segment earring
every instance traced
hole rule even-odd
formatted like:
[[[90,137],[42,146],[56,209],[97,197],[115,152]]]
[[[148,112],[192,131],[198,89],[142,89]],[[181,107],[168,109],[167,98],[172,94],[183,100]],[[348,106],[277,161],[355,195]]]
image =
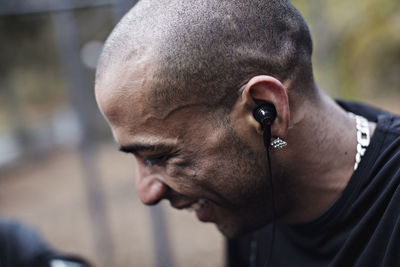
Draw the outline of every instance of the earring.
[[[270,144],[273,148],[280,149],[286,146],[287,146],[287,142],[286,142],[280,138],[278,137],[272,140]]]

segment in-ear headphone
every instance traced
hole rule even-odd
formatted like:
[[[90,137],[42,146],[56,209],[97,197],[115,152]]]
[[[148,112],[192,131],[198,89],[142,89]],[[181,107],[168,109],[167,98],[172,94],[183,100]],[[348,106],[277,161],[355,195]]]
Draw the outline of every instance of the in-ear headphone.
[[[276,109],[275,108],[273,104],[271,104],[265,103],[260,105],[253,111],[253,115],[256,120],[260,123],[262,128],[264,132],[263,138],[264,140],[264,146],[268,149],[270,145],[271,133],[271,126],[277,115]]]
[[[273,250],[275,237],[276,225],[276,215],[275,206],[274,191],[272,175],[271,163],[269,149],[270,145],[271,133],[271,126],[276,118],[277,114],[274,104],[265,103],[260,105],[253,111],[253,115],[256,120],[260,123],[264,133],[263,132],[264,145],[266,149],[267,158],[269,174],[270,190],[271,190],[270,194],[272,206],[272,223],[270,244],[269,253],[266,260],[264,266],[270,266]]]

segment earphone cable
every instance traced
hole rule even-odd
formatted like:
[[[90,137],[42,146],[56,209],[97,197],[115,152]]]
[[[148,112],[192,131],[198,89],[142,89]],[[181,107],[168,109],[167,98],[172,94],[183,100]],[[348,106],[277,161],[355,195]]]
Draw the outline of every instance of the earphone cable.
[[[270,190],[270,194],[271,198],[270,197],[272,208],[272,223],[271,236],[268,257],[264,265],[264,267],[270,267],[271,260],[272,256],[275,239],[276,225],[276,215],[275,204],[274,189],[273,185],[272,172],[270,154],[270,150],[268,146],[267,148],[267,158],[269,173]]]

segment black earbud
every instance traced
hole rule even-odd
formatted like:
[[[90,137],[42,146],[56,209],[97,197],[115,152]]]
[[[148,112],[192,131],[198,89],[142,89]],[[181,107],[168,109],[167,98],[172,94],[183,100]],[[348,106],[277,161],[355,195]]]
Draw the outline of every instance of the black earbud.
[[[270,147],[271,131],[271,126],[276,118],[277,114],[274,104],[265,103],[260,105],[253,111],[253,115],[256,120],[260,123],[264,133],[263,132],[264,145],[266,149],[267,158],[269,175],[270,188],[271,192],[270,194],[272,206],[272,227],[271,229],[272,233],[272,237],[270,240],[270,247],[268,257],[265,262],[264,266],[270,266],[271,258],[273,250],[275,237],[276,227],[276,218],[274,191],[273,181],[269,147]]]
[[[277,114],[275,107],[271,104],[267,104],[266,103],[259,105],[254,111],[253,113],[254,117],[261,125],[263,127],[266,125],[271,125],[275,119]]]
[[[274,191],[273,181],[269,147],[270,147],[271,131],[271,126],[276,118],[277,114],[274,104],[265,103],[260,105],[253,111],[253,115],[256,120],[260,123],[264,133],[263,132],[264,145],[266,149],[267,158],[269,175],[270,188],[271,192],[270,194],[272,206],[272,227],[271,229],[272,233],[272,237],[270,240],[270,247],[268,257],[265,262],[264,266],[270,266],[271,258],[273,250],[275,237],[276,227],[276,218]]]
[[[264,145],[267,149],[270,145],[271,133],[271,126],[277,115],[276,109],[275,109],[274,105],[265,103],[260,105],[253,111],[253,115],[256,120],[260,123],[262,128],[264,132],[263,139],[264,137]]]

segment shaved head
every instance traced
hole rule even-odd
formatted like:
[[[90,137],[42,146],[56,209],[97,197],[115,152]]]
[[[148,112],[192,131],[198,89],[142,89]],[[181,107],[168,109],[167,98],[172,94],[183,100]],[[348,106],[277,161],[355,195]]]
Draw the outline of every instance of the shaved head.
[[[155,110],[162,109],[167,105],[175,105],[187,103],[203,103],[211,108],[221,108],[229,110],[237,99],[239,90],[252,76],[263,74],[274,76],[290,88],[296,88],[290,93],[302,96],[311,96],[313,81],[311,61],[312,43],[308,28],[302,17],[289,1],[279,0],[258,0],[253,1],[241,0],[218,1],[212,0],[162,0],[158,1],[142,0],[123,18],[108,39],[100,59],[96,77],[97,83],[106,77],[108,69],[123,65],[131,66],[128,62],[132,61],[140,63],[144,53],[152,60],[152,89],[147,97]]]
[[[136,184],[139,197],[144,204],[152,205],[163,199],[168,199],[173,207],[180,209],[197,206],[196,215],[202,222],[214,222],[226,236],[233,237],[264,225],[272,219],[270,196],[272,189],[266,179],[269,175],[264,161],[266,153],[263,143],[261,125],[254,119],[253,110],[261,101],[275,105],[277,116],[271,128],[271,134],[283,138],[288,135],[289,127],[301,121],[311,99],[317,99],[318,92],[313,80],[311,60],[312,44],[308,28],[302,17],[288,0],[142,0],[126,14],[107,40],[100,59],[96,75],[96,97],[100,108],[111,126],[115,138],[123,151],[132,153],[137,161]],[[277,216],[289,216],[296,210],[297,196],[292,189],[293,178],[287,174],[285,153],[274,154],[276,201]]]

